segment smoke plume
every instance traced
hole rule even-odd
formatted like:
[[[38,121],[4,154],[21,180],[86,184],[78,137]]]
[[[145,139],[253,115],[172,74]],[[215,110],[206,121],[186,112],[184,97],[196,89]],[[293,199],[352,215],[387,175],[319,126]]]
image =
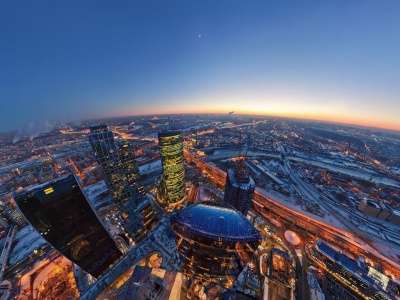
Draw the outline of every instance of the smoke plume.
[[[54,127],[54,126],[51,122],[47,121],[43,122],[40,122],[30,123],[19,129],[15,135],[13,139],[13,143],[15,143],[19,141],[24,138],[28,138],[31,140],[43,133],[47,133],[51,131]]]

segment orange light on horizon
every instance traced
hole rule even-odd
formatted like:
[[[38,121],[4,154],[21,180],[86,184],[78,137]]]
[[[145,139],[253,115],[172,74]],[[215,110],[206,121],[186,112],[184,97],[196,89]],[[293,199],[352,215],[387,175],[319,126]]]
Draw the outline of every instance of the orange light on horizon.
[[[314,103],[310,103],[306,101],[294,101],[289,98],[277,98],[277,100],[263,100],[257,98],[246,100],[241,100],[239,96],[235,97],[229,97],[224,95],[220,97],[208,96],[200,99],[179,100],[172,103],[167,107],[164,105],[160,107],[156,105],[150,108],[140,109],[125,108],[124,110],[107,117],[120,117],[138,115],[156,115],[179,114],[224,114],[228,115],[228,112],[234,111],[233,116],[241,114],[244,115],[253,115],[302,119],[339,123],[394,130],[400,130],[400,122],[397,118],[392,116],[384,117],[382,113],[379,115],[374,112],[364,111],[354,107],[347,107],[346,104],[334,104],[329,101]]]
[[[288,113],[276,113],[268,111],[245,111],[237,110],[234,115],[254,115],[270,117],[276,117],[300,119],[319,121],[324,121],[334,123],[340,123],[348,125],[352,125],[369,127],[400,131],[400,126],[399,122],[388,121],[375,119],[374,121],[369,118],[352,118],[347,116],[343,116],[322,114]],[[180,110],[156,111],[149,113],[138,113],[138,112],[130,114],[125,112],[122,114],[114,114],[106,117],[127,117],[137,115],[152,115],[187,114],[228,114],[226,109],[216,110],[194,110]]]

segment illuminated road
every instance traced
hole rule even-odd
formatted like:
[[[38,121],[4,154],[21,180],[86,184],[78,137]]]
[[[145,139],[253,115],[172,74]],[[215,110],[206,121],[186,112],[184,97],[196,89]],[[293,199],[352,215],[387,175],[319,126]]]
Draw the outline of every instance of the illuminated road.
[[[385,269],[391,272],[395,277],[400,278],[400,266],[391,261],[391,259],[384,256],[376,250],[363,243],[359,243],[354,237],[353,233],[327,224],[300,213],[273,200],[262,193],[263,189],[257,188],[254,195],[253,205],[256,205],[258,210],[264,210],[271,213],[279,219],[287,222],[300,233],[306,235],[315,240],[317,237],[327,241],[355,255],[363,255],[380,264]],[[216,167],[208,164],[185,148],[184,153],[186,159],[196,164],[203,172],[208,174],[213,177],[216,183],[223,186],[226,179],[226,173]],[[365,240],[369,237],[363,237]],[[361,234],[356,235],[361,237]]]

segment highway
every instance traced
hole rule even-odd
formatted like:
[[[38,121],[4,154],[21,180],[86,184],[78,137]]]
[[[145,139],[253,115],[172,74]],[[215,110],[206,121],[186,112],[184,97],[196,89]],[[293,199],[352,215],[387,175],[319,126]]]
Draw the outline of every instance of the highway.
[[[256,204],[260,210],[260,208],[272,213],[277,218],[290,223],[292,227],[296,229],[299,233],[305,234],[315,239],[320,238],[329,242],[355,255],[362,255],[380,264],[385,269],[391,272],[395,277],[400,278],[400,266],[370,246],[368,248],[366,243],[359,243],[353,236],[361,237],[366,240],[370,238],[364,237],[361,233],[353,234],[352,232],[337,228],[305,215],[297,211],[285,206],[263,194],[263,189],[256,188],[252,204]],[[217,184],[224,185],[226,180],[226,173],[216,167],[205,162],[187,149],[184,150],[185,159],[196,164],[196,166],[213,177]]]

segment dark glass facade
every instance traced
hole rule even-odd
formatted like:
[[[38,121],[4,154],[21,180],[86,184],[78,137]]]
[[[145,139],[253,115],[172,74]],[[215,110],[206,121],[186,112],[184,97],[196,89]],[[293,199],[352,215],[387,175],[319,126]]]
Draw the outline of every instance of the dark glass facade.
[[[118,152],[119,160],[124,173],[125,173],[127,181],[133,193],[137,193],[137,189],[139,185],[140,179],[140,172],[136,162],[135,154],[133,146],[129,141],[120,141],[119,143]]]
[[[128,141],[124,141],[118,144],[115,140],[112,132],[108,129],[107,125],[104,124],[100,125],[95,125],[90,127],[89,141],[98,161],[102,166],[105,172],[106,177],[106,181],[112,194],[114,200],[118,203],[126,201],[136,194],[137,189],[140,178],[140,174],[136,162],[133,148]]]
[[[122,254],[92,209],[84,195],[75,178],[72,175],[65,178],[55,180],[17,195],[14,198],[20,210],[28,221],[41,235],[45,240],[66,257],[75,263],[85,271],[97,278],[103,274],[122,257]]]
[[[207,202],[208,203],[196,204],[184,208],[171,218],[171,226],[176,238],[178,251],[184,266],[183,271],[186,275],[200,277],[206,279],[217,279],[223,284],[230,281],[229,277],[235,278],[249,261],[261,240],[261,236],[251,223],[244,216],[227,205]]]
[[[255,183],[253,179],[246,173],[242,169],[242,171],[230,169],[227,173],[226,180],[224,198],[224,202],[232,206],[243,214],[246,215],[251,205],[253,199],[255,188]]]
[[[167,130],[159,133],[158,135],[163,171],[163,179],[165,186],[165,192],[162,196],[165,206],[173,206],[183,201],[186,195],[185,182],[184,158],[183,155],[183,139],[181,131],[173,130]]]

